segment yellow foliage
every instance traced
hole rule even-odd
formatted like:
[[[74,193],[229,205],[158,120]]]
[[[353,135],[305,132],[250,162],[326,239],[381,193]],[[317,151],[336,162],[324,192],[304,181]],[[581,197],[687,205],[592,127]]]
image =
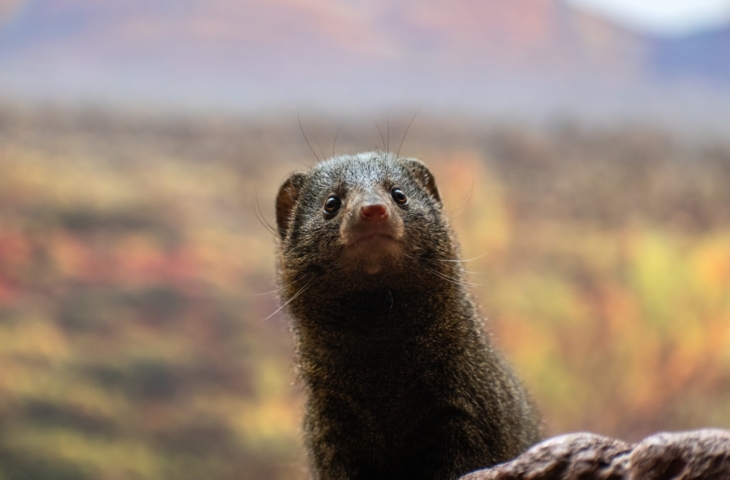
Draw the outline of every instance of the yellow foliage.
[[[450,218],[461,239],[463,254],[467,259],[483,255],[499,254],[505,248],[510,240],[510,223],[504,203],[503,193],[500,183],[485,167],[484,160],[474,152],[464,151],[443,156],[443,165],[438,168],[437,173],[438,183],[447,214]]]
[[[302,393],[293,382],[290,335],[283,314],[262,321],[279,306],[273,281],[275,238],[255,217],[254,197],[272,225],[274,196],[281,182],[308,154],[283,126],[261,136],[261,128],[193,126],[190,139],[177,124],[149,124],[138,133],[115,127],[88,131],[81,125],[56,132],[39,124],[9,136],[0,149],[0,417],[7,420],[0,435],[3,448],[29,464],[71,465],[79,475],[105,479],[300,478]],[[468,135],[458,148],[438,146],[415,130],[410,134],[435,174],[445,207],[460,238],[466,268],[493,339],[524,378],[544,415],[549,434],[581,429],[633,439],[658,430],[730,425],[730,234],[721,169],[730,156],[692,164],[698,183],[692,184],[680,162],[670,163],[671,148],[654,160],[659,143],[637,141],[644,134],[556,133],[552,136],[517,129]],[[341,139],[337,151],[358,150],[361,146]],[[689,203],[705,215],[694,217],[681,209]]]

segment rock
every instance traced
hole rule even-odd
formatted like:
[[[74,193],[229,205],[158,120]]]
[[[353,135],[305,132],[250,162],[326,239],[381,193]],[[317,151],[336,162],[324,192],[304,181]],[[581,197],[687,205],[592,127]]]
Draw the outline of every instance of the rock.
[[[523,480],[593,479],[618,480],[623,478],[625,459],[632,449],[632,445],[610,438],[588,433],[578,433],[554,437],[536,445],[520,456],[510,462],[499,465],[492,468],[472,473],[462,478],[462,480],[504,480],[519,479]]]
[[[730,479],[730,432],[716,429],[708,429],[695,431],[676,433],[661,433],[648,437],[636,445],[630,456],[630,468],[628,480],[661,480]]]
[[[730,431],[707,429],[689,432],[661,433],[648,437],[637,444],[632,445],[618,440],[589,433],[568,434],[549,439],[536,445],[512,461],[466,475],[461,480],[668,480],[711,480],[730,479]]]

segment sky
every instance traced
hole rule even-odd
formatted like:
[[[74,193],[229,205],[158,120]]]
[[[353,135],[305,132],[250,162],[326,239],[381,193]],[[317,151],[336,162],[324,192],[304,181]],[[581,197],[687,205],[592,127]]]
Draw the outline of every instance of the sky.
[[[567,3],[584,7],[604,14],[623,24],[639,30],[668,35],[678,35],[717,25],[726,25],[730,19],[730,0],[562,0]],[[0,0],[0,28],[7,23],[25,6],[29,4],[29,0]]]
[[[680,34],[703,28],[726,24],[730,18],[730,0],[564,0],[569,3],[589,8],[603,13],[619,22],[639,29],[667,35]]]
[[[667,35],[687,33],[694,30],[727,23],[730,18],[730,0],[563,0],[568,3],[583,6],[603,13],[620,22],[639,29]],[[24,6],[28,4],[28,0],[0,0],[0,27],[9,20]]]

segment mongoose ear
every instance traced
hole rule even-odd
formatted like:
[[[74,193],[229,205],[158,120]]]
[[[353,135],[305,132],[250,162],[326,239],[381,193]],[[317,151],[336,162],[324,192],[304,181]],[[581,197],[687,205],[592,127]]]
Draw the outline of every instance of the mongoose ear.
[[[425,164],[418,160],[412,159],[407,159],[407,168],[421,187],[425,189],[439,204],[441,204],[441,200],[439,192],[435,182],[435,179],[433,175],[426,166]]]
[[[301,189],[307,176],[301,173],[295,173],[290,176],[280,188],[276,200],[276,221],[279,234],[283,240],[291,224],[293,211],[299,197]]]

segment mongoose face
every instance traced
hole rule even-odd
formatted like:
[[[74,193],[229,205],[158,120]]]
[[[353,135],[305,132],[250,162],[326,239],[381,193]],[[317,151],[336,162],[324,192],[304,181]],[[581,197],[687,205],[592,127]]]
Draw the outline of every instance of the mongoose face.
[[[391,153],[372,152],[351,156],[340,156],[318,164],[310,172],[293,174],[280,189],[276,203],[277,225],[281,240],[279,260],[284,283],[316,277],[318,283],[339,283],[346,274],[349,287],[352,283],[384,285],[398,280],[397,275],[415,271],[420,263],[455,257],[453,237],[442,214],[442,204],[433,176],[424,164],[417,160],[397,158]]]

